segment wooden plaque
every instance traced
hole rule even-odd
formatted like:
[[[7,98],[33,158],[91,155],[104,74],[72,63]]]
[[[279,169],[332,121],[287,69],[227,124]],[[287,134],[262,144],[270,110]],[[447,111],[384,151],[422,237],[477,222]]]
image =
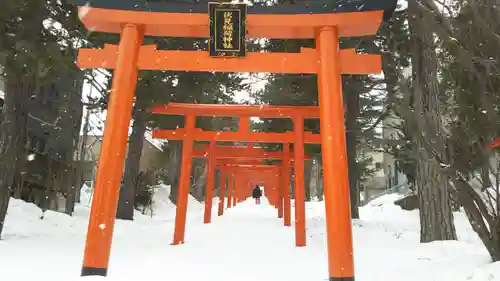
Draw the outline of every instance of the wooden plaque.
[[[210,34],[209,39],[209,52],[211,57],[244,57],[246,54],[246,26],[247,4],[217,3],[211,2],[209,5]]]

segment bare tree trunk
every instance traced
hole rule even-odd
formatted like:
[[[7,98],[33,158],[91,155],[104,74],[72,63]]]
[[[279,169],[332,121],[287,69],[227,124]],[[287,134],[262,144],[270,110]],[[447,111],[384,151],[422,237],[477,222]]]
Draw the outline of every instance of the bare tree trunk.
[[[167,172],[168,179],[168,183],[171,187],[170,200],[176,205],[178,194],[178,187],[180,179],[180,173],[182,153],[182,141],[168,141],[168,148],[169,152]]]
[[[140,170],[140,162],[142,154],[144,138],[144,135],[146,131],[147,114],[144,110],[137,108],[139,103],[136,103],[134,110],[134,120],[132,128],[132,132],[130,137],[123,179],[123,183],[120,189],[120,196],[118,204],[116,219],[133,220],[135,195],[136,186],[138,181],[138,177]]]
[[[318,176],[317,183],[316,196],[318,200],[319,201],[323,201],[324,197],[324,193],[323,176],[323,170],[322,159],[320,155],[318,156],[320,157],[316,157],[316,160],[318,164],[318,171],[317,178]]]
[[[208,168],[207,170],[208,162],[204,160],[197,159],[193,161],[192,176],[192,182],[190,192],[197,200],[201,202],[204,200],[205,196],[206,183],[208,174]]]
[[[64,182],[66,184],[70,183],[69,184],[66,196],[65,213],[69,215],[72,215],[74,211],[75,207],[75,203],[79,202],[80,192],[81,185],[79,186],[75,185],[77,177],[76,170],[75,166],[76,164],[74,161],[70,164],[66,164],[66,169],[69,170],[65,173]]]
[[[313,165],[312,160],[306,160],[304,163],[304,171],[305,169],[304,178],[305,200],[307,202],[311,201],[311,183],[310,185],[312,171]]]
[[[85,166],[86,160],[88,135],[89,131],[89,120],[92,108],[87,107],[87,111],[85,117],[83,125],[83,134],[81,138],[81,143],[78,139],[77,154],[77,162],[74,173],[75,191],[75,202],[80,204],[80,197],[81,189],[83,185],[84,181],[84,176],[86,169],[86,164]]]
[[[0,239],[2,233],[5,220],[10,199],[11,187],[15,167],[14,167],[16,159],[15,159],[13,150],[12,145],[7,144],[6,150],[1,154],[3,154],[1,158],[2,163],[0,165],[2,166],[0,171],[2,179],[2,181],[0,184]]]
[[[0,216],[0,237],[1,237],[9,203],[12,187],[16,174],[19,174],[22,157],[26,158],[25,146],[27,137],[27,115],[26,102],[29,101],[29,95],[32,90],[31,85],[25,82],[9,80],[6,81],[6,93],[4,109],[4,116],[0,131]]]
[[[219,187],[220,174],[220,170],[218,169],[215,170],[214,179],[214,184],[213,197],[217,196],[219,193],[220,185]]]
[[[429,242],[437,240],[457,240],[453,217],[449,183],[447,177],[439,172],[439,165],[426,147],[428,145],[432,146],[443,158],[445,153],[443,134],[441,130],[442,123],[440,111],[439,88],[437,74],[437,61],[433,34],[425,24],[423,2],[428,0],[409,1],[409,20],[412,33],[412,69],[413,75],[412,82],[415,107],[415,113],[413,121],[417,129],[416,137],[417,181],[417,187],[419,198],[420,221],[421,227],[421,242]]]
[[[47,171],[44,183],[44,188],[43,195],[41,199],[42,201],[40,206],[43,214],[47,211],[49,208],[50,210],[51,193],[54,185],[55,177],[55,172],[53,168],[54,166],[53,160],[50,155],[45,155],[44,159],[46,162]],[[43,215],[42,216],[41,218],[43,219]]]

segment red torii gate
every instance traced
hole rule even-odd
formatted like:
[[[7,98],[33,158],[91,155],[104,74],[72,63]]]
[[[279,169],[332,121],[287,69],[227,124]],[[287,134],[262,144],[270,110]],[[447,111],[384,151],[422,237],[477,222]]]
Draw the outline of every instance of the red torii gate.
[[[253,182],[251,183],[266,182],[261,178],[269,179],[268,174],[271,173],[275,176],[279,175],[278,170],[280,169],[275,165],[256,165],[254,163],[249,165],[240,163],[236,164],[224,164],[216,167],[221,171],[220,192],[219,210],[218,214],[219,216],[223,215],[224,195],[226,186],[229,187],[228,196],[227,208],[236,205],[237,201],[232,199],[236,198],[236,191],[237,179],[243,180],[247,180],[248,183]],[[249,173],[255,176],[252,178],[248,177]]]
[[[190,129],[191,134],[196,134],[196,140],[203,141],[211,141],[213,140],[222,141],[261,142],[268,143],[296,143],[294,142],[321,144],[321,139],[320,134],[314,134],[311,132],[304,132],[304,119],[318,119],[320,114],[320,108],[316,106],[277,106],[263,105],[259,106],[251,105],[232,105],[198,104],[169,103],[166,105],[158,105],[152,108],[152,114],[185,115],[185,127],[172,130],[167,130],[157,129],[152,132],[153,138],[157,138],[173,140],[183,140]],[[292,118],[294,125],[294,132],[277,133],[261,132],[249,132],[249,117],[274,118]],[[194,118],[198,116],[225,117],[240,117],[239,124],[239,130],[236,132],[226,132],[210,131],[194,128]]]
[[[381,59],[379,55],[356,54],[354,50],[339,50],[339,37],[348,37],[374,35],[383,21],[384,11],[391,13],[396,5],[396,0],[365,0],[338,6],[328,2],[312,4],[308,2],[284,7],[250,7],[245,21],[246,25],[241,38],[304,39],[316,39],[316,49],[304,48],[298,53],[268,53],[250,52],[244,57],[224,59],[210,57],[210,53],[206,51],[194,51],[156,50],[156,46],[141,46],[144,36],[162,36],[207,38],[211,32],[207,10],[195,5],[180,5],[176,3],[157,3],[156,9],[129,1],[94,0],[90,3],[86,0],[73,0],[79,7],[79,16],[86,28],[98,32],[120,33],[119,46],[105,45],[104,49],[79,49],[78,64],[81,68],[108,68],[115,69],[96,179],[95,189],[85,248],[82,275],[107,275],[121,177],[124,164],[128,131],[131,115],[138,71],[142,69],[162,70],[237,72],[309,73],[318,75],[321,135],[314,142],[321,140],[324,177],[329,279],[340,281],[354,280],[354,272],[347,163],[342,95],[341,74],[377,74],[381,72]],[[194,117],[187,115],[185,143],[193,143]],[[268,142],[265,135],[254,132],[245,136],[246,141]],[[312,142],[310,136],[301,133],[296,143]],[[291,134],[284,134],[279,142],[295,142]],[[183,153],[182,163],[191,164],[191,158]],[[214,139],[206,132],[201,132],[203,138],[210,141]],[[303,148],[298,148],[293,154],[303,157]],[[226,134],[227,140],[235,140],[236,135]],[[303,179],[298,172],[295,180],[300,184]],[[191,154],[192,146],[183,145]],[[297,169],[303,168],[303,163],[296,163]],[[180,177],[186,179],[185,170]],[[310,7],[315,12],[307,12]]]
[[[278,209],[278,218],[284,217],[284,226],[291,227],[291,214],[290,191],[290,165],[291,161],[282,160],[280,171],[282,178],[282,186],[285,187],[282,192],[281,197],[283,200],[282,206],[282,210]],[[226,177],[225,172],[235,170],[235,166],[230,164],[226,164],[218,167],[221,171],[221,175],[220,182],[222,183]],[[223,196],[224,190],[220,189],[219,197],[221,200],[219,206],[218,214],[220,217],[223,213],[224,198]],[[243,171],[250,171],[254,172],[259,169],[253,165],[250,169],[247,167],[239,167],[246,169]],[[286,145],[284,150],[285,154],[289,152],[289,147],[290,146]],[[257,179],[263,175],[259,174],[257,176],[252,178],[252,180]],[[228,184],[231,183],[231,173],[228,173],[229,177]],[[263,183],[263,179],[253,183],[257,184],[259,182]],[[225,188],[222,185],[221,188]]]
[[[247,160],[239,158],[226,158],[213,160],[213,157],[208,156],[208,173],[206,189],[205,204],[204,223],[210,223],[211,219],[211,211],[213,199],[213,191],[215,172],[216,169],[220,170],[221,174],[227,172],[232,181],[232,185],[228,191],[228,196],[227,207],[235,206],[237,202],[236,197],[237,192],[236,187],[239,187],[239,181],[238,173],[235,173],[235,169],[227,168],[229,167],[233,168],[242,166],[242,168],[266,166],[272,167],[269,165],[263,165],[264,159],[247,159]],[[223,205],[224,199],[223,194],[219,194],[219,203]],[[176,228],[181,227],[177,224],[183,222],[176,218]],[[215,163],[215,165],[211,165],[211,163]]]
[[[159,138],[171,140],[183,140],[182,159],[176,215],[176,224],[173,244],[180,244],[184,241],[191,162],[194,141],[211,141],[212,146],[217,141],[228,141],[265,142],[284,143],[285,148],[290,143],[294,143],[294,152],[295,204],[295,215],[296,247],[306,246],[305,201],[304,178],[304,143],[320,143],[320,135],[309,132],[304,132],[304,119],[319,118],[320,110],[318,106],[277,106],[263,105],[259,106],[245,105],[186,104],[178,103],[170,103],[166,105],[158,105],[152,108],[152,114],[179,115],[185,116],[184,127],[171,130],[152,130],[153,138]],[[278,133],[268,132],[249,132],[249,117],[278,118],[291,118],[293,122],[293,132]],[[226,117],[235,116],[239,117],[239,127],[237,132],[207,131],[195,128],[196,116]]]
[[[264,194],[273,206],[278,209],[278,218],[284,217],[283,216],[282,208],[280,212],[280,197],[283,198],[279,192],[280,188],[279,178],[280,174],[280,167],[276,165],[255,165],[233,164],[227,164],[219,168],[230,173],[234,173],[235,187],[233,190],[236,195],[239,191],[239,196],[232,198],[240,199],[249,197],[253,188],[253,184],[260,184],[265,186]],[[236,179],[240,179],[239,185],[236,185]],[[245,182],[248,184],[245,190]],[[237,201],[233,201],[233,205],[235,205]]]
[[[245,146],[217,146],[213,148],[216,143],[212,141],[210,145],[197,145],[198,148],[193,150],[193,157],[197,157],[208,158],[208,163],[207,167],[208,171],[206,191],[204,223],[209,223],[211,219],[211,213],[213,189],[213,184],[215,175],[212,158],[217,159],[217,164],[221,164],[221,159],[233,159],[233,162],[245,165],[252,164],[261,164],[262,161],[258,161],[258,159],[281,160],[280,171],[282,175],[282,185],[283,189],[278,194],[278,204],[277,206],[279,219],[283,217],[285,211],[284,226],[291,226],[290,217],[290,192],[289,188],[290,172],[286,170],[285,162],[292,162],[293,160],[288,149],[281,152],[269,152],[261,148],[254,148],[252,144]],[[311,155],[305,155],[304,160],[311,159]],[[288,176],[288,180],[284,179]]]
[[[281,185],[279,169],[269,170],[262,170],[242,167],[237,173],[238,178],[240,178],[240,201],[241,201],[251,196],[253,189],[256,184],[264,186],[264,195],[268,200],[272,206],[276,208],[278,212],[278,218],[283,218],[282,193],[281,193],[283,186]]]

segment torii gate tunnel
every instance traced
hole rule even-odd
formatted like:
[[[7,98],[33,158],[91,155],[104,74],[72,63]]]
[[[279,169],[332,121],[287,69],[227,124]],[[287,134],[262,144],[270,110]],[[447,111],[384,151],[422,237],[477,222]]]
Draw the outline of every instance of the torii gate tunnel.
[[[227,207],[230,208],[250,196],[255,184],[265,185],[264,194],[273,206],[278,209],[278,217],[283,218],[283,196],[282,189],[280,185],[280,173],[281,167],[274,165],[256,165],[234,164],[224,164],[217,167],[221,172],[220,191],[220,197],[218,214],[219,216],[223,215],[224,209],[224,200],[226,172],[229,176],[228,180],[227,199]]]
[[[255,184],[264,185],[264,196],[267,198],[271,205],[278,209],[278,217],[282,217],[283,213],[280,207],[280,188],[279,182],[280,180],[279,167],[266,165],[249,167],[244,167],[237,165],[224,166],[222,171],[227,171],[234,179],[234,186],[232,189],[233,193],[232,198],[233,206],[251,196],[252,191]],[[228,192],[228,206],[230,207],[230,202],[231,196]]]
[[[259,7],[247,7],[243,4],[211,3],[184,4],[176,1],[94,0],[71,0],[79,6],[79,16],[86,28],[98,32],[120,33],[119,46],[107,45],[102,49],[80,49],[78,63],[81,68],[109,68],[115,70],[113,78],[98,168],[83,262],[82,275],[106,275],[108,266],[118,198],[138,70],[170,70],[191,71],[300,73],[317,74],[319,95],[321,140],[324,174],[329,280],[354,281],[354,272],[345,132],[341,84],[341,74],[377,74],[381,72],[381,59],[379,55],[358,54],[353,50],[339,50],[339,38],[372,35],[376,33],[384,17],[388,18],[396,6],[397,0],[352,0],[348,1],[304,0],[294,4]],[[247,38],[301,39],[316,39],[316,48],[304,48],[298,53],[283,53],[247,52],[244,45]],[[209,38],[209,51],[193,51],[157,50],[155,46],[141,46],[144,36]],[[190,138],[188,133],[183,140]]]
[[[278,218],[284,218],[284,226],[291,226],[290,201],[290,165],[293,158],[289,151],[289,145],[284,143],[282,152],[269,152],[261,148],[254,148],[252,142],[245,146],[217,146],[216,141],[212,141],[209,145],[198,145],[193,151],[193,158],[208,158],[207,165],[207,176],[204,223],[211,223],[211,211],[213,199],[213,192],[215,177],[215,171],[217,168],[220,172],[220,183],[224,182],[226,178],[225,173],[229,165],[237,165],[243,170],[247,171],[263,164],[264,160],[280,160],[281,162],[277,175],[281,176],[276,195],[276,204],[274,204],[278,211]],[[240,174],[242,180],[253,186],[258,183],[259,174],[246,178],[247,173]],[[305,226],[303,230],[296,228],[296,244],[298,245],[305,240]],[[222,215],[223,211],[224,194],[223,189],[219,189],[219,215]],[[311,159],[311,155],[305,155],[304,159]],[[296,190],[302,191],[304,189],[296,186]],[[176,216],[176,230],[178,219]],[[270,166],[262,166],[265,167],[275,167],[274,165]],[[182,200],[186,198],[177,198]],[[301,218],[300,216],[295,216]]]
[[[277,199],[277,204],[275,204],[278,210],[278,217],[283,218],[284,226],[291,226],[291,220],[290,183],[290,174],[291,160],[292,160],[289,149],[289,145],[284,145],[281,160],[281,166],[279,172],[274,171],[276,174],[281,175],[281,186],[280,193],[275,195],[280,196]],[[262,179],[263,174],[261,173],[255,174],[255,172],[261,172],[263,169],[257,169],[256,165],[251,165],[251,167],[246,167],[249,164],[253,164],[246,161],[246,166],[240,165],[239,167],[243,169],[245,172],[252,171],[251,175],[247,173],[242,174],[249,177],[249,181],[251,185],[256,184],[269,185],[269,178]],[[220,182],[223,182],[225,178],[225,172],[234,171],[236,166],[228,163],[219,163],[222,165],[218,167],[221,171],[221,178]],[[299,229],[295,223],[296,231],[296,244],[300,243],[301,240],[305,241],[305,229]],[[221,200],[220,202],[218,216],[223,215],[223,209],[220,205],[224,203],[224,197],[219,196]],[[271,157],[268,158],[274,158],[272,154],[266,152],[265,155]],[[264,168],[270,169],[271,168],[275,168],[275,166],[265,166]],[[220,194],[224,194],[224,190],[220,190]],[[305,160],[311,157],[306,155]],[[229,173],[230,180],[233,174]],[[240,160],[239,158],[235,158],[236,160]],[[226,158],[223,156],[222,160]],[[304,235],[301,237],[298,235]]]
[[[318,106],[272,106],[264,105],[260,106],[238,105],[190,104],[168,103],[170,104],[157,106],[152,109],[153,114],[181,115],[185,116],[184,128],[178,128],[174,130],[153,130],[153,138],[164,138],[170,140],[183,140],[181,172],[180,170],[179,196],[177,204],[176,223],[173,244],[180,244],[184,242],[189,183],[193,141],[211,141],[212,147],[216,141],[242,141],[251,142],[255,141],[281,143],[285,144],[283,154],[289,154],[289,142],[294,144],[293,160],[295,164],[294,168],[295,184],[295,215],[296,247],[306,246],[306,225],[304,179],[304,143],[320,143],[320,135],[309,132],[304,132],[304,118],[319,118],[320,111]],[[195,120],[197,116],[239,116],[239,127],[237,132],[228,132],[206,131],[195,127]],[[249,117],[286,118],[292,118],[294,126],[293,132],[278,133],[268,132],[249,132]],[[286,213],[285,224],[288,220],[289,201],[285,199],[286,207]],[[213,170],[212,165],[209,160],[209,178]],[[272,153],[267,153],[268,158],[273,158]]]

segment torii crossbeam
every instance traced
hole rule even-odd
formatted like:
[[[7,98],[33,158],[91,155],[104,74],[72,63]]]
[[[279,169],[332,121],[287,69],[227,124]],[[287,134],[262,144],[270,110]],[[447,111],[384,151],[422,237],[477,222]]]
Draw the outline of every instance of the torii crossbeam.
[[[267,151],[261,148],[246,147],[242,146],[217,146],[215,149],[215,159],[258,159],[281,160],[287,158],[291,161],[295,160],[290,153],[279,152],[273,151]],[[210,152],[209,145],[204,145],[200,147],[195,147],[193,151],[193,157],[198,158],[208,158]],[[311,155],[305,154],[303,159],[312,159]]]
[[[297,140],[297,135],[291,132],[280,133],[266,132],[249,132],[249,117],[276,118],[292,118],[295,124],[303,127],[303,123],[304,119],[315,119],[319,118],[320,109],[316,106],[274,106],[264,105],[260,106],[242,105],[229,105],[195,104],[169,103],[168,105],[157,105],[150,111],[154,114],[173,115],[180,115],[189,116],[200,116],[229,117],[231,116],[240,117],[239,124],[239,128],[237,132],[224,132],[208,131],[197,128],[193,129],[193,133],[198,141],[212,141],[210,140],[227,141],[264,142],[273,143],[293,143]],[[153,138],[167,139],[172,140],[183,140],[187,132],[185,128],[177,128],[173,130],[167,130],[157,129],[152,132]],[[311,132],[302,132],[304,143],[320,144],[320,134],[314,134]]]

